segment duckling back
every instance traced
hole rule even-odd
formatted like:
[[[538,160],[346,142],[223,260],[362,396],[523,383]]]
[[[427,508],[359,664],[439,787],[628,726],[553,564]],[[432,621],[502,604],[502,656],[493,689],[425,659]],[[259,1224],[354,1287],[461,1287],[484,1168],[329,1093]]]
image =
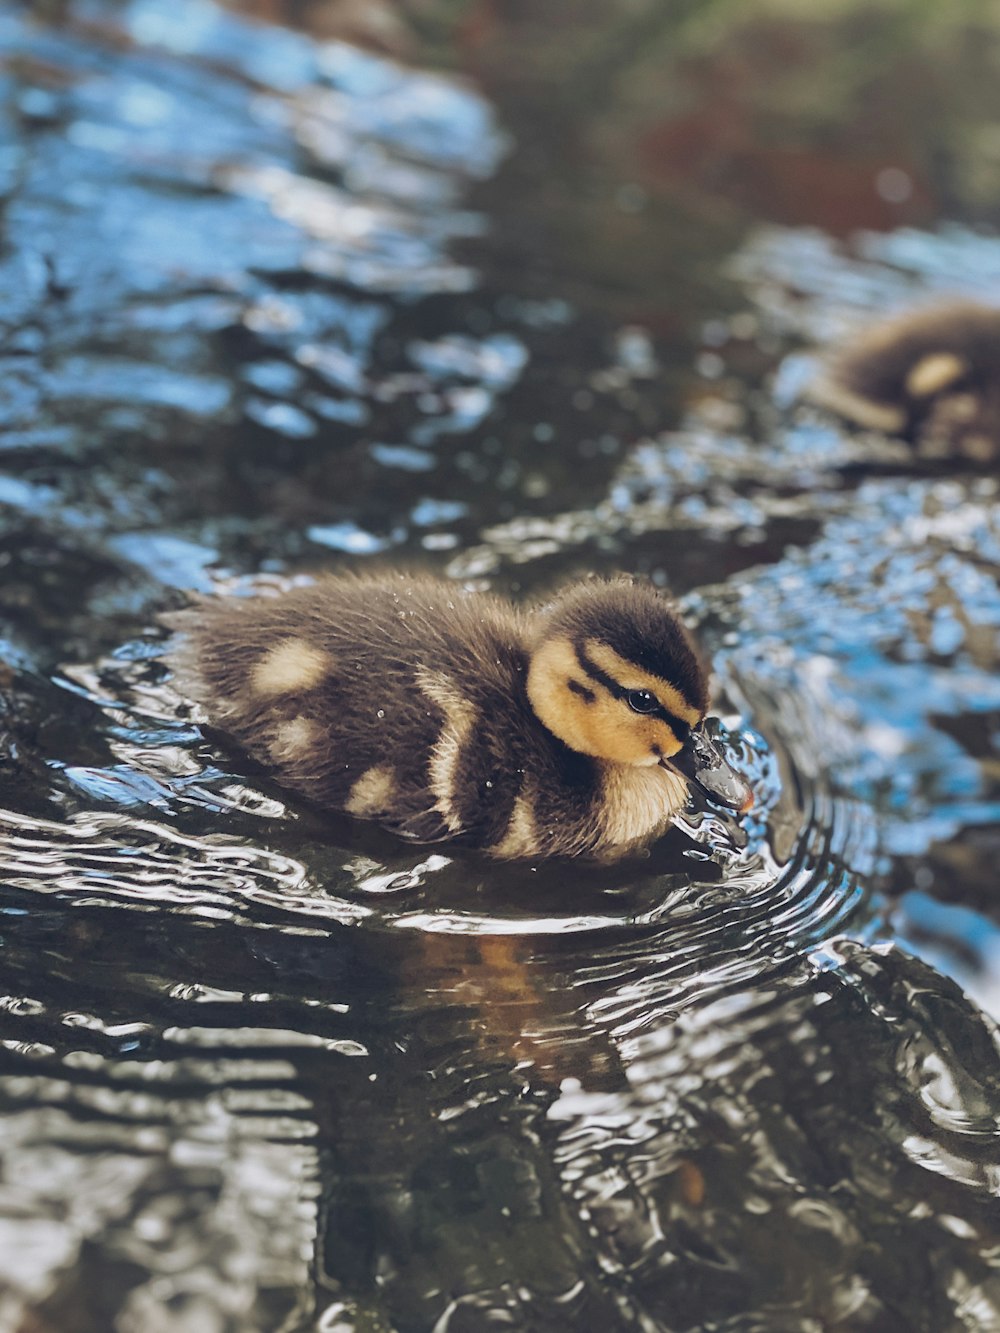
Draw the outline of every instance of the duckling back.
[[[431,580],[401,576],[388,578],[332,577],[277,597],[207,600],[163,619],[184,636],[169,656],[180,688],[204,707],[211,722],[274,772],[280,781],[322,806],[379,821],[402,836],[424,842],[449,838],[511,857],[586,850],[599,839],[594,813],[596,766],[552,737],[534,716],[525,691],[528,656],[521,617],[509,603]]]
[[[808,391],[809,398],[857,425],[908,439],[923,457],[963,457],[976,462],[987,462],[1000,455],[1000,310],[969,301],[951,301],[887,318],[836,350]]]

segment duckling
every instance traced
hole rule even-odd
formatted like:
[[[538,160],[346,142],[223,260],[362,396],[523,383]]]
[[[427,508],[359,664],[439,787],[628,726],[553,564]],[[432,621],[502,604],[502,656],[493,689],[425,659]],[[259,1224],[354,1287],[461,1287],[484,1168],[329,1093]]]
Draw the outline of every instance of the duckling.
[[[181,689],[205,708],[209,722],[274,771],[280,782],[321,806],[377,821],[402,837],[420,842],[450,840],[508,859],[590,854],[611,860],[657,837],[686,802],[689,782],[697,783],[719,804],[743,812],[753,803],[749,788],[703,725],[709,702],[707,676],[676,610],[651,586],[626,580],[581,582],[564,588],[548,603],[527,612],[500,598],[422,575],[333,575],[275,597],[207,599],[162,619],[183,636],[167,655]]]
[[[808,398],[859,426],[907,438],[921,456],[929,458],[962,457],[975,462],[988,462],[1000,455],[1000,310],[973,302],[954,300],[899,315],[878,323],[833,354],[821,375],[807,390]]]

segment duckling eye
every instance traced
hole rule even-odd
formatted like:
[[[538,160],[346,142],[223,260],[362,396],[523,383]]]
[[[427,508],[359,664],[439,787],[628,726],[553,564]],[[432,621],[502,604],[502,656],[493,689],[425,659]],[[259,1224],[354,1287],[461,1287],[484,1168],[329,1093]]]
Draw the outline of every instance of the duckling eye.
[[[628,691],[625,696],[627,703],[632,710],[641,714],[648,714],[656,711],[659,706],[657,699],[650,691],[642,689]]]

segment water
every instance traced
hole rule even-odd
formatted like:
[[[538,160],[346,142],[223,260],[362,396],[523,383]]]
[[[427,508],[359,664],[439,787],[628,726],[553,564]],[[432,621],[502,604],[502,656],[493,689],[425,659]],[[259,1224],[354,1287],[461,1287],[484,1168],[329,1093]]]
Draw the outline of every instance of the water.
[[[987,1330],[1000,1327],[996,1196],[1000,1187],[1000,928],[996,900],[1000,504],[995,474],[916,463],[898,443],[852,436],[796,399],[817,344],[932,290],[1000,295],[1000,246],[988,231],[993,29],[866,16],[808,23],[582,6],[570,39],[556,6],[518,15],[487,6],[456,28],[443,6],[411,25],[417,68],[191,2],[81,3],[42,24],[16,8],[0,13],[0,359],[0,943],[0,1327],[16,1333],[555,1330]],[[408,562],[523,596],[579,570],[637,569],[675,588],[715,665],[717,702],[758,798],[748,819],[690,811],[669,839],[628,865],[497,866],[448,848],[413,849],[350,819],[320,820],[202,734],[163,667],[156,615],[195,590],[243,590],[375,561]],[[804,115],[801,65],[811,63],[828,154],[780,143]],[[842,24],[854,22],[853,102],[843,98]],[[690,111],[662,101],[666,50]],[[435,60],[475,70],[479,87],[419,68]],[[923,132],[910,143],[886,108],[897,97]],[[877,149],[858,154],[850,118],[861,115]]]

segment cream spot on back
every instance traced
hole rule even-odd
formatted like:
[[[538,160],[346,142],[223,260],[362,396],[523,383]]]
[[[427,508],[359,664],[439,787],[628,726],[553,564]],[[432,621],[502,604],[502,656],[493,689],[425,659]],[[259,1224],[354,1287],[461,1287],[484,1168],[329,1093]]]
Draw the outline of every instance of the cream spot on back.
[[[332,668],[332,659],[328,653],[300,638],[293,637],[284,640],[273,646],[253,668],[250,680],[252,693],[261,697],[277,697],[306,691],[316,686]]]
[[[609,764],[604,772],[601,845],[620,847],[646,842],[663,832],[669,823],[671,816],[684,807],[687,799],[687,784],[681,776],[663,767],[650,768]]]
[[[432,750],[429,763],[429,785],[436,798],[435,806],[452,832],[461,831],[461,820],[454,809],[455,777],[460,755],[471,733],[476,717],[476,710],[448,676],[420,666],[416,674],[417,687],[445,714],[445,721],[440,735]]]
[[[314,745],[319,733],[317,726],[304,716],[300,715],[290,720],[280,723],[277,727],[268,748],[273,759],[278,762],[286,762],[298,759]]]
[[[953,353],[941,352],[925,356],[911,369],[906,379],[905,386],[908,393],[915,398],[919,398],[931,396],[946,388],[969,372],[967,363]]]
[[[344,806],[348,813],[358,816],[366,816],[386,811],[389,807],[396,785],[395,770],[388,764],[371,767],[362,773],[352,786]]]
[[[519,795],[515,801],[509,825],[503,839],[491,849],[493,855],[503,858],[529,857],[538,851],[538,841],[532,804],[525,795]]]
[[[920,458],[940,460],[948,457],[952,448],[952,443],[946,435],[933,431],[918,437],[916,452]]]
[[[971,393],[957,393],[947,397],[937,409],[944,415],[945,420],[965,424],[974,420],[979,410],[979,406],[976,396]]]
[[[989,462],[995,457],[998,451],[996,443],[986,434],[974,433],[962,437],[959,443],[960,453],[965,457],[976,462]]]

